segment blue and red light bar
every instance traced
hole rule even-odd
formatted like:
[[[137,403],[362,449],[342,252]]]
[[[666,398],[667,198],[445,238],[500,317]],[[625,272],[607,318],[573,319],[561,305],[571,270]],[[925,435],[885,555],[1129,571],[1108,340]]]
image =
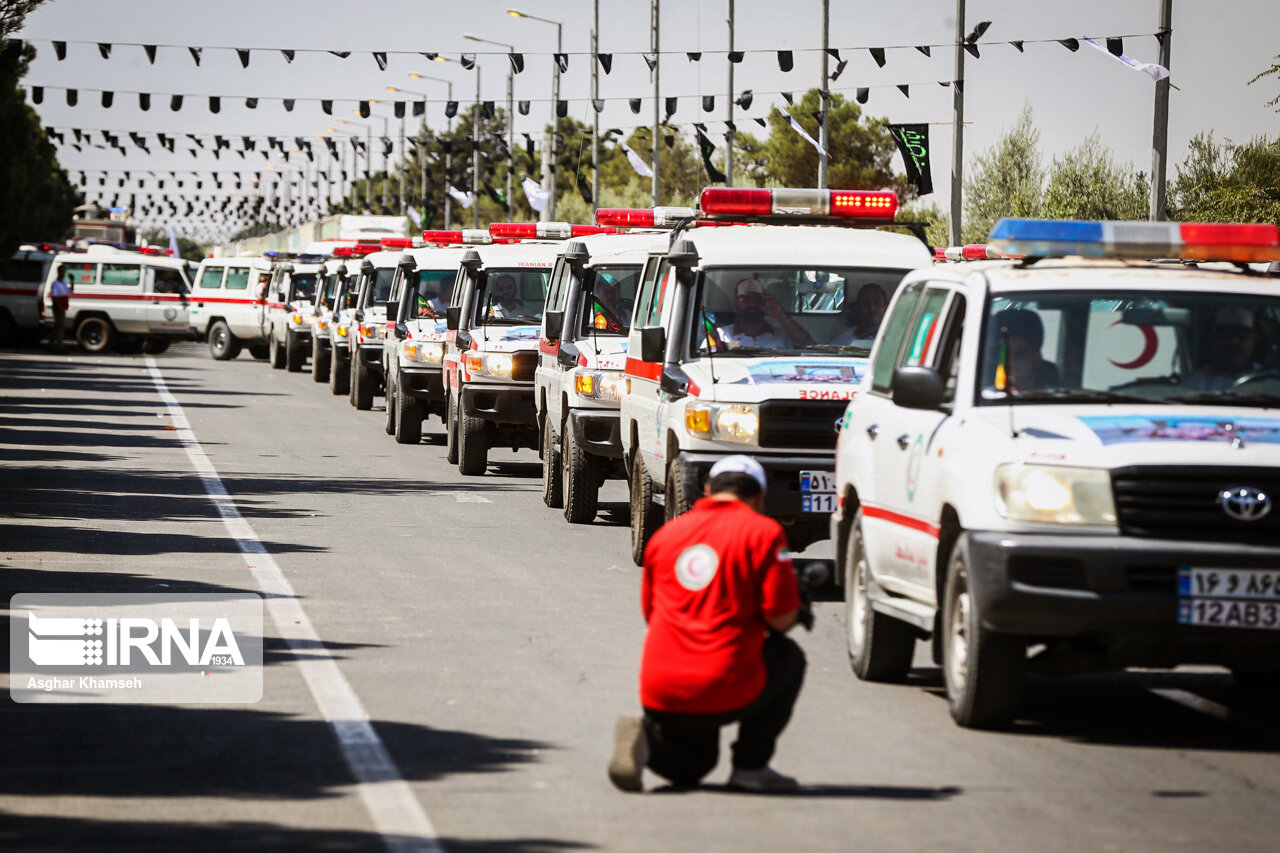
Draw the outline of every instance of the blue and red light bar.
[[[707,216],[790,216],[874,219],[892,220],[897,213],[898,199],[894,192],[785,188],[763,189],[744,189],[708,187],[703,190],[700,197],[701,212]]]
[[[539,222],[537,223],[492,223],[489,227],[489,232],[494,238],[545,239],[566,239],[597,234],[617,233],[617,229],[612,227],[574,225],[564,222]]]
[[[680,207],[657,207],[644,209],[614,208],[600,208],[596,210],[595,221],[597,226],[605,226],[639,228],[673,228],[682,220],[695,216],[695,211],[690,208]]]
[[[1250,223],[1182,223],[1127,221],[1088,221],[1001,219],[991,231],[990,244],[1001,253],[1040,257],[1075,255],[1098,258],[1153,259],[1162,258],[1207,261],[1257,262],[1280,260],[1280,230],[1275,225]]]

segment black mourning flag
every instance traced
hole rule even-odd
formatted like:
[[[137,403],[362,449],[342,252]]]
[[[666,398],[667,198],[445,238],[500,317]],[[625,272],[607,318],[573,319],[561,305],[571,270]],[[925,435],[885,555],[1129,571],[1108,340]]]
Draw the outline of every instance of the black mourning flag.
[[[215,113],[220,112],[220,96],[209,96],[209,106],[210,112]]]
[[[513,52],[508,54],[508,57],[513,74],[520,74],[524,69],[524,59],[522,54]]]
[[[98,43],[98,48],[102,58],[109,60],[112,46],[110,43]]]
[[[446,102],[445,113],[446,117],[449,118],[456,116],[458,109],[458,102],[451,100]]]
[[[568,102],[565,100],[558,100],[556,103],[555,113],[557,117],[564,117],[567,115],[568,107]]]
[[[327,115],[332,115],[333,101],[331,100],[321,100],[322,111]]]
[[[873,47],[868,49],[870,54],[879,67],[884,67],[886,63],[885,49],[881,47]]]
[[[597,113],[601,113],[604,109],[605,103],[604,99],[592,99],[592,105],[594,109]]]
[[[597,53],[596,57],[601,67],[607,76],[611,71],[613,54]]]
[[[386,52],[373,52],[373,57],[380,70],[386,70],[387,66],[387,56]]]
[[[888,128],[904,159],[908,180],[915,184],[919,193],[925,195],[933,192],[929,155],[928,124],[890,124]]]
[[[286,112],[292,112],[294,108],[296,99],[283,99],[283,106]]]
[[[665,102],[666,118],[669,119],[676,111],[678,103],[678,97],[666,97]]]
[[[740,51],[728,51],[728,61],[731,63],[737,64],[742,62],[744,58],[744,52]]]
[[[967,35],[965,41],[968,43],[976,43],[985,33],[992,22],[988,20],[980,22],[974,26],[973,30]]]
[[[786,50],[777,52],[777,59],[780,70],[784,72],[790,72],[793,68],[793,56],[792,51]]]
[[[348,58],[352,52],[348,51],[329,51],[331,54],[343,59]]]
[[[869,87],[860,87],[856,89],[855,96],[856,101],[860,104],[863,104],[867,103],[869,96]]]
[[[113,105],[114,97],[114,92],[104,90],[101,93],[101,104],[103,108],[109,108]]]
[[[926,45],[919,46],[915,46],[917,50],[927,57],[931,57],[931,50],[930,46]]]
[[[55,41],[52,43],[54,48],[56,57],[58,61],[63,61],[66,56],[66,41]]]
[[[295,57],[295,50],[281,50],[282,54],[286,60],[287,63],[291,64]]]
[[[258,98],[254,97],[250,98],[246,98],[245,104],[246,108],[251,109],[256,109],[258,105]]]
[[[908,84],[897,84],[897,88],[901,91],[904,96],[910,98],[909,86]]]
[[[139,93],[139,108],[143,111],[149,111],[151,104],[151,97],[149,93]]]
[[[1078,40],[1074,38],[1067,38],[1058,40],[1060,44],[1067,48],[1070,52],[1075,52],[1079,50],[1080,45]]]
[[[658,60],[657,54],[645,53],[642,56],[650,71],[656,70]]]
[[[404,118],[406,114],[406,106],[404,101],[395,101],[393,109],[395,118]]]
[[[1024,42],[1021,40],[1015,40],[1010,42],[1020,53],[1024,53]]]
[[[838,80],[841,75],[842,75],[848,64],[848,60],[840,60],[837,65],[834,71],[830,76],[830,81],[834,82]]]
[[[632,98],[628,100],[630,108],[633,114],[639,114],[641,107],[641,98]]]
[[[150,64],[154,65],[156,57],[157,49],[156,45],[143,45],[144,51]]]
[[[484,101],[481,105],[481,117],[486,120],[494,118],[495,112],[495,101]]]
[[[715,95],[707,95],[702,97],[702,107],[705,112],[712,112],[715,108]]]
[[[462,54],[460,58],[460,62],[464,69],[470,70],[475,67],[475,54]]]
[[[201,62],[202,52],[203,48],[193,47],[188,47],[189,51],[196,66],[199,66]]]
[[[250,60],[250,49],[235,49],[243,68],[247,68]]]
[[[568,69],[568,53],[556,53],[552,55],[561,73],[566,73]]]
[[[420,117],[425,115],[426,101],[417,101],[413,103],[412,114],[415,117]]]
[[[78,91],[75,89],[67,89],[65,93],[66,104],[73,107],[77,105],[78,101]]]
[[[748,109],[751,107],[753,100],[753,94],[752,90],[744,90],[736,101],[737,104],[743,109]]]
[[[517,108],[520,115],[529,115],[531,102],[528,100],[520,100],[518,104]]]
[[[38,105],[43,102],[43,87],[39,86],[34,86],[31,88],[32,102]]]
[[[695,129],[701,155],[709,180],[714,183],[722,183],[726,182],[726,176],[714,166],[711,159],[716,150],[714,145],[701,129]]]
[[[368,118],[370,115],[370,105],[368,101],[360,101],[358,107],[359,115],[363,118]]]
[[[1123,55],[1123,39],[1119,37],[1108,37],[1106,40],[1106,44],[1108,52],[1117,57]]]

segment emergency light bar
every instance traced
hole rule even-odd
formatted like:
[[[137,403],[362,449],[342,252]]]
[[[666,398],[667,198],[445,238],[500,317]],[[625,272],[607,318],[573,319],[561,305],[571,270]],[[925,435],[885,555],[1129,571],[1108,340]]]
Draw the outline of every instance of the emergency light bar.
[[[1175,258],[1183,260],[1254,262],[1280,260],[1280,228],[1269,224],[1127,222],[1003,219],[994,226],[990,236],[990,244],[1001,252],[1038,257],[1073,255],[1098,258],[1125,258],[1140,259]]]
[[[423,240],[428,243],[445,244],[485,245],[493,244],[493,237],[489,232],[482,229],[465,229],[452,231],[434,230],[423,231]]]
[[[969,245],[947,247],[941,250],[945,259],[951,261],[999,259],[1005,256],[987,244],[967,244]]]
[[[384,249],[405,248],[422,248],[422,240],[419,238],[401,237],[386,237],[380,239],[380,246]]]
[[[295,258],[299,263],[310,264],[321,263],[328,258],[326,255],[318,254],[310,254],[304,253],[299,255]]]
[[[740,189],[707,187],[700,194],[700,206],[703,214],[709,216],[725,215],[734,216],[790,216],[893,219],[897,211],[898,199],[895,193],[888,191],[864,191],[780,188],[772,189]]]
[[[694,217],[696,213],[693,209],[682,207],[657,207],[649,209],[612,208],[598,208],[595,214],[595,222],[597,226],[634,227],[639,228],[673,228],[681,220]]]
[[[580,225],[571,225],[565,222],[540,222],[536,223],[492,223],[489,227],[489,234],[497,238],[513,238],[530,239],[534,238],[551,239],[566,239],[597,234],[617,233],[617,228]]]

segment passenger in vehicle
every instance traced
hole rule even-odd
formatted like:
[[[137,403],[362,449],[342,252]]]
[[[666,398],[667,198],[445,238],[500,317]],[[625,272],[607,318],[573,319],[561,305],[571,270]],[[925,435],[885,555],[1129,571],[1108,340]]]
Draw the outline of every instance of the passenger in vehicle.
[[[1022,393],[1060,386],[1060,376],[1057,366],[1044,359],[1041,354],[1044,338],[1043,322],[1036,312],[1023,309],[1006,309],[995,315],[991,327],[998,342],[1002,329],[1009,329],[1009,344],[1007,356],[1008,384],[1013,392]]]
[[[887,309],[888,300],[883,287],[876,283],[869,283],[862,286],[853,300],[846,299],[841,308],[842,319],[848,324],[848,328],[837,336],[831,343],[837,346],[857,346],[870,348]]]
[[[789,346],[799,348],[812,346],[814,342],[812,336],[784,311],[777,298],[767,292],[758,278],[745,278],[737,283],[734,294],[734,323],[716,328],[716,335],[721,343],[728,348],[748,347],[772,349],[783,349]],[[776,330],[768,319],[776,321],[785,335]]]
[[[429,284],[417,294],[417,316],[436,318],[444,316],[450,303],[453,283],[453,279],[448,279],[433,284]]]
[[[1209,332],[1208,361],[1182,379],[1181,385],[1191,390],[1206,391],[1220,391],[1228,389],[1242,376],[1258,371],[1262,366],[1253,359],[1258,340],[1258,331],[1253,310],[1244,306],[1223,306],[1216,312]]]

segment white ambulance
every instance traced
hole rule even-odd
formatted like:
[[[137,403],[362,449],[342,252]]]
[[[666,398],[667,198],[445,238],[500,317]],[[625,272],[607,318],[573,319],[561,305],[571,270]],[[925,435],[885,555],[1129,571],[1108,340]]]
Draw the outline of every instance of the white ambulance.
[[[272,274],[272,261],[255,254],[243,257],[206,258],[202,260],[197,270],[190,300],[189,321],[193,336],[208,343],[211,357],[217,360],[233,360],[246,345],[254,358],[266,358],[268,354],[267,338],[264,327],[266,286]]]
[[[173,340],[189,337],[188,308],[189,283],[187,262],[179,258],[166,257],[156,249],[128,250],[91,243],[85,251],[58,253],[42,290],[45,317],[52,317],[49,288],[58,274],[72,289],[67,321],[80,346],[88,353],[101,353],[114,348],[122,352],[163,352]]]
[[[346,322],[347,360],[349,371],[349,402],[359,410],[372,409],[373,397],[384,394],[383,352],[386,333],[387,304],[401,251],[382,250],[368,255],[363,259],[354,308]]]
[[[336,396],[350,394],[350,338],[355,328],[354,317],[364,258],[380,249],[377,244],[359,244],[352,247],[335,249],[336,257],[325,264],[326,293],[331,286],[333,291],[329,306],[317,315],[315,326],[316,334],[328,341],[327,358],[322,352],[320,366],[313,365],[313,377],[317,382],[328,381],[331,393]]]
[[[42,316],[40,293],[41,287],[46,280],[53,260],[62,247],[54,244],[22,244],[9,260],[0,265],[0,345],[9,345],[24,339],[33,340],[39,337]]]
[[[417,444],[421,439],[423,423],[430,414],[445,417],[445,397],[442,367],[447,334],[447,313],[464,248],[437,246],[409,250],[401,256],[388,305],[395,305],[395,314],[387,316],[394,324],[389,335],[384,340],[384,370],[386,377],[386,430],[400,444]],[[454,232],[460,242],[462,232]]]
[[[451,306],[448,310],[444,373],[446,385],[446,458],[468,476],[485,474],[489,449],[497,447],[536,447],[538,437],[533,385],[547,285],[559,243],[535,240],[508,245],[476,245],[463,252]],[[539,222],[538,226],[559,226],[563,224]]]
[[[276,259],[265,305],[265,329],[268,341],[270,365],[275,369],[285,368],[290,372],[301,372],[311,349],[311,336],[314,326],[314,302],[325,258],[317,255],[297,255],[291,257],[283,253],[267,253]]]
[[[1023,259],[940,266],[908,275],[891,305],[871,356],[871,368],[842,421],[835,473],[839,507],[831,519],[848,606],[848,647],[853,670],[862,679],[892,681],[906,676],[917,639],[929,640],[943,670],[952,717],[964,727],[1006,725],[1018,713],[1024,674],[1196,663],[1230,666],[1240,689],[1280,687],[1280,437],[1280,290],[1245,263],[1280,258],[1280,234],[1274,225],[1250,225],[1004,220],[992,231],[992,247]],[[1188,263],[1201,260],[1233,261],[1239,267]]]
[[[628,388],[621,401],[621,442],[630,477],[632,557],[639,566],[649,536],[662,522],[687,510],[699,495],[706,470],[727,454],[750,453],[763,465],[768,477],[765,513],[783,524],[793,551],[828,538],[828,517],[835,504],[833,478],[836,425],[866,368],[866,356],[885,306],[907,271],[933,266],[932,253],[920,237],[875,229],[894,222],[897,200],[893,193],[789,189],[705,189],[701,196],[700,220],[717,226],[676,231],[670,250],[649,256],[629,334],[626,368]]]
[[[599,208],[596,214],[597,225],[634,228],[643,225],[645,230],[576,238],[565,244],[555,264],[543,321],[535,383],[543,474],[543,499],[547,506],[561,509],[570,523],[590,523],[597,514],[599,489],[606,478],[625,479],[619,425],[619,402],[624,390],[629,328],[643,267],[650,255],[667,247],[671,226],[695,213],[686,207],[633,210]]]

